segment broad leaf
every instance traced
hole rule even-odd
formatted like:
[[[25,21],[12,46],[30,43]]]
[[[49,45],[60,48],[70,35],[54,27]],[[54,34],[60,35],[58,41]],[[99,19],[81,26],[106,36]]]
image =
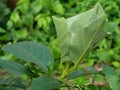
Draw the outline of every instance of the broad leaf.
[[[101,65],[103,66],[103,72],[105,75],[105,77],[110,86],[112,90],[120,90],[120,85],[119,78],[120,80],[119,76],[117,76],[113,68],[105,65],[106,64]]]
[[[30,90],[47,90],[60,89],[58,88],[62,87],[62,83],[55,79],[50,77],[45,76],[43,77],[39,77],[35,79],[32,83],[32,86],[31,84]]]
[[[19,58],[26,61],[32,62],[40,66],[44,71],[48,71],[47,67],[49,67],[53,65],[53,57],[50,51],[47,47],[40,43],[39,44],[37,43],[32,42],[28,41],[24,41],[26,42],[21,42],[11,45],[4,45],[2,49],[5,51],[13,54]]]
[[[104,64],[102,64],[104,74],[107,75],[115,75],[115,70],[113,68],[108,66]]]
[[[0,67],[1,67],[10,73],[12,73],[14,76],[14,74],[17,75],[27,74],[30,73],[28,69],[24,66],[16,62],[8,60],[0,60]]]
[[[98,72],[95,68],[91,67],[87,68],[83,70],[79,70],[75,71],[68,76],[69,81],[71,79],[77,78],[81,76],[93,74],[98,73]]]
[[[94,8],[93,8],[90,10],[83,13],[77,15],[70,18],[66,19],[62,17],[62,18],[53,17],[53,21],[54,21],[58,37],[60,43],[61,53],[62,58],[63,62],[68,61],[72,61],[74,63],[79,63],[84,57],[94,46],[97,42],[104,38],[107,34],[107,30],[108,24],[110,28],[110,25],[107,21],[105,12],[104,11],[99,3],[97,3]]]
[[[3,90],[19,90],[15,87],[11,86],[7,87],[9,86],[0,85],[0,89]]]
[[[17,88],[25,89],[25,85],[22,83],[20,78],[13,78],[13,77],[9,77],[9,78],[3,78],[3,77],[0,77],[0,85],[3,86],[6,88],[6,90],[11,90],[9,88],[16,88],[17,87]],[[2,89],[0,88],[0,89]],[[6,86],[6,87],[5,86]],[[8,88],[8,89],[7,88]],[[12,89],[13,90],[13,89]]]

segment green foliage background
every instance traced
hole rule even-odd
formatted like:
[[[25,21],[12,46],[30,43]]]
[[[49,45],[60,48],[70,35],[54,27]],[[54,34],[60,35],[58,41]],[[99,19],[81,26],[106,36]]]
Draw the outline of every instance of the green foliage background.
[[[52,16],[62,17],[62,16],[67,18],[71,16],[73,16],[91,8],[96,4],[94,3],[100,2],[107,14],[110,21],[114,21],[119,23],[120,26],[120,4],[119,0],[72,0],[18,0],[17,4],[13,11],[10,11],[10,9],[7,5],[8,0],[1,0],[0,3],[0,48],[1,48],[3,44],[10,43],[15,43],[19,41],[30,40],[30,41],[41,42],[45,44],[53,51],[55,59],[58,59],[60,56],[60,51],[58,41],[56,38],[56,34],[52,19]],[[113,33],[109,35],[101,42],[96,49],[87,56],[86,60],[88,65],[92,65],[98,60],[106,62],[110,62],[113,61],[110,64],[119,69],[120,67],[120,32],[119,27],[114,31],[110,31]],[[10,54],[4,53],[0,49],[0,59],[9,59],[13,58]]]
[[[69,17],[73,16],[90,9],[91,8],[98,2],[100,2],[107,14],[110,21],[117,22],[119,27],[114,30],[116,31],[111,31],[109,35],[103,40],[99,43],[97,47],[90,53],[89,54],[84,61],[80,66],[80,67],[91,66],[97,63],[105,62],[106,63],[110,65],[115,67],[118,75],[120,75],[120,28],[119,30],[120,24],[120,1],[118,0],[18,0],[16,7],[12,10],[9,9],[12,7],[8,6],[14,3],[12,2],[7,3],[9,2],[7,1],[15,1],[13,0],[0,0],[0,59],[11,60],[17,59],[10,54],[6,53],[4,53],[1,49],[1,48],[4,44],[9,43],[15,43],[21,41],[28,41],[41,42],[48,46],[52,51],[53,51],[55,60],[59,60],[60,56],[60,52],[59,43],[56,37],[56,34],[55,27],[52,20],[52,16],[69,18]],[[85,84],[89,82],[87,78],[85,77],[79,78],[74,81],[77,87],[78,84],[81,85]],[[40,73],[37,67],[33,67],[27,63],[27,67],[32,68],[32,70],[37,76]],[[96,81],[102,81],[103,83],[103,77],[99,75],[96,75],[92,77]],[[89,85],[85,88],[92,88],[89,90],[91,90],[98,87],[91,85]],[[56,69],[56,71],[58,67],[57,65],[59,64],[55,64]],[[25,79],[28,79],[28,77],[24,76]],[[112,85],[112,81],[107,81],[111,83]],[[108,88],[108,90],[109,90],[108,86],[103,88]],[[108,77],[107,75],[106,73],[106,77]],[[114,74],[115,78],[118,78],[115,76]],[[111,27],[110,30],[112,30]],[[22,63],[24,62],[19,62]]]

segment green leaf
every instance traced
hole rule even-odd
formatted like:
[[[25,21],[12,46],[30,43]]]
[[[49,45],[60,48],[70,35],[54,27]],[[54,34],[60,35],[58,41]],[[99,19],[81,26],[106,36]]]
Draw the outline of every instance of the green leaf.
[[[67,19],[63,18],[63,17],[61,18],[53,17],[53,21],[54,21],[58,37],[60,43],[61,53],[62,58],[63,62],[67,61],[71,61],[78,64],[90,50],[94,47],[97,42],[104,38],[107,34],[107,29],[106,25],[108,26],[106,18],[106,15],[104,11],[99,3],[97,3],[94,8],[90,10],[80,14]]]
[[[120,86],[118,85],[120,85],[119,78],[116,74],[113,68],[105,65],[106,64],[101,65],[103,66],[103,72],[105,75],[105,77],[110,86],[112,90],[120,90]]]
[[[16,62],[8,60],[0,60],[0,67],[1,67],[10,73],[12,73],[14,76],[14,74],[17,75],[28,74],[29,72],[29,70],[24,66]]]
[[[88,90],[99,90],[98,86],[90,84],[88,85],[87,86]]]
[[[15,78],[11,77],[7,78],[0,77],[0,84],[2,87],[2,85],[7,87],[5,88],[10,87],[8,88],[12,87],[15,87],[23,89],[25,89],[25,85],[22,83],[20,78]]]
[[[110,56],[110,55],[108,51],[103,51],[105,50],[98,52],[96,52],[97,57],[101,60],[104,61],[109,61],[111,57]]]
[[[35,14],[39,13],[42,9],[43,7],[43,3],[41,3],[45,1],[42,0],[35,0],[37,1],[33,1],[30,6],[32,12]]]
[[[116,22],[109,22],[106,26],[109,31],[108,34],[111,34],[118,25],[118,23]]]
[[[17,3],[17,7],[20,11],[20,12],[24,14],[28,14],[29,9],[30,5],[30,0],[19,0]]]
[[[8,87],[9,86],[0,85],[0,89],[3,90],[17,90],[17,88],[12,86]]]
[[[40,42],[39,44],[37,43],[32,42],[28,41],[24,41],[26,42],[21,42],[11,45],[4,45],[2,49],[5,51],[13,54],[19,58],[26,61],[32,62],[40,66],[44,71],[48,71],[47,67],[51,66],[52,69],[53,62],[53,58],[52,54],[48,48],[42,44]]]
[[[31,88],[30,86],[30,90],[50,90],[53,89],[51,90],[55,89],[59,89],[62,85],[62,83],[55,79],[50,77],[45,76],[43,77],[39,77],[35,79],[32,83]]]
[[[103,69],[103,73],[106,75],[115,75],[115,70],[111,67],[108,66],[104,64],[102,64]]]
[[[88,75],[98,73],[98,72],[95,68],[91,67],[90,67],[88,68],[87,68],[83,70],[79,70],[75,71],[68,76],[69,81],[71,79],[73,79],[81,76]]]
[[[22,39],[26,38],[28,34],[27,30],[23,28],[23,29],[16,31],[13,32],[13,34],[16,38],[14,39]]]
[[[17,13],[12,13],[10,17],[11,21],[13,21],[15,24],[20,18],[20,17],[18,13],[16,12]]]
[[[99,74],[95,74],[94,73],[93,78],[94,81],[99,83],[104,82],[104,78],[103,75]]]
[[[89,84],[89,79],[87,77],[83,76],[79,77],[74,79],[74,84],[77,85],[82,86],[87,84],[88,82]]]
[[[53,3],[52,4],[52,10],[57,13],[60,14],[64,14],[64,8],[61,3],[57,0]]]
[[[117,61],[113,61],[112,64],[114,67],[119,68],[120,67],[120,63]]]
[[[106,86],[104,86],[103,85],[102,90],[110,90],[110,87]]]
[[[5,30],[4,29],[0,27],[0,33],[5,33]]]
[[[13,26],[13,21],[9,20],[8,19],[7,25],[7,29],[11,29]]]
[[[33,25],[34,16],[30,13],[29,13],[26,15],[25,16],[23,19],[23,23],[28,26],[29,26],[29,27]]]
[[[71,74],[68,76],[69,81],[71,79],[72,79],[85,75],[85,72],[81,70],[77,71],[75,71]]]

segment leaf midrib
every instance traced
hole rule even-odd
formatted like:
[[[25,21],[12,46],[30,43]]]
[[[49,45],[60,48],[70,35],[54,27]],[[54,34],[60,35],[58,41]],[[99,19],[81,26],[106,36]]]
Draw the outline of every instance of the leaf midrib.
[[[33,55],[26,50],[20,47],[16,46],[14,46],[20,49],[24,52],[30,54],[28,55],[33,56],[31,57],[35,59],[34,60],[38,62],[40,60],[38,59]],[[31,60],[31,62],[32,62],[32,61]]]
[[[81,56],[78,60],[74,66],[70,71],[70,73],[74,71],[72,70],[75,70],[82,59],[83,59],[87,52],[89,48],[89,47],[92,43],[97,34],[98,31],[100,30],[101,26],[104,22],[103,23],[104,19],[101,24],[96,31],[93,36],[90,42],[89,42],[87,47],[84,51]],[[102,18],[104,18],[103,16]]]

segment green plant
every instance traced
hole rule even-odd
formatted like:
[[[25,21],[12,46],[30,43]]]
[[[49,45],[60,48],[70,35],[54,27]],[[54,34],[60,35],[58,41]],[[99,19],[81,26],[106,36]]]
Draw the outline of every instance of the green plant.
[[[64,13],[64,9],[59,0],[55,0],[53,4],[53,2],[52,0],[1,0],[0,3],[0,39],[0,49],[2,45],[9,42],[11,43],[15,43],[19,41],[25,41],[31,40],[37,42],[41,42],[45,44],[45,45],[49,45],[50,43],[50,46],[56,44],[56,47],[51,47],[52,51],[53,49],[54,56],[55,58],[59,58],[59,51],[57,46],[59,45],[57,44],[55,39],[56,37],[55,33],[55,29],[53,25],[52,18],[51,16],[54,14],[58,14],[59,16],[63,14]],[[1,56],[8,57],[9,60],[10,59],[8,55],[7,55],[1,51],[0,51],[1,53],[0,58],[4,58]],[[13,6],[14,8],[11,12],[10,10],[11,8],[7,5],[8,1],[12,8]],[[15,3],[14,2],[18,1]],[[16,6],[14,5],[15,4],[16,4]],[[13,2],[10,2],[11,1]],[[20,33],[22,34],[19,34]]]
[[[94,90],[98,90],[98,86],[97,86],[93,84],[89,84],[85,77],[84,78],[85,82],[81,82],[79,77],[91,75],[92,74],[100,74],[106,77],[107,80],[110,85],[110,88],[114,90],[118,90],[120,89],[118,85],[118,84],[111,83],[111,81],[109,78],[113,77],[113,82],[117,83],[119,78],[115,73],[113,69],[103,64],[103,72],[99,71],[92,67],[87,67],[82,69],[81,71],[80,66],[81,61],[83,61],[88,52],[94,48],[98,42],[106,36],[109,31],[108,28],[114,29],[116,25],[112,22],[108,22],[106,15],[104,11],[99,3],[98,3],[90,10],[85,12],[67,19],[63,18],[61,18],[53,17],[53,21],[54,21],[58,37],[60,44],[61,52],[61,56],[58,68],[54,66],[56,62],[53,58],[53,56],[49,49],[47,47],[40,43],[36,43],[28,41],[22,42],[17,43],[12,45],[4,45],[2,49],[3,50],[12,54],[23,60],[22,63],[27,62],[31,63],[30,64],[33,68],[37,66],[38,66],[36,69],[38,73],[37,73],[33,70],[29,69],[27,65],[23,65],[14,61],[2,60],[0,60],[0,66],[7,71],[13,74],[14,75],[21,75],[25,74],[29,76],[32,82],[31,87],[30,85],[30,90],[54,90],[65,89],[72,90],[76,88],[76,89],[80,90],[83,88],[86,90],[92,90],[92,87]],[[3,85],[21,88],[20,86],[15,85],[15,83],[11,84],[2,83],[1,85]],[[21,87],[24,89],[28,88],[26,87]],[[75,82],[73,80],[77,79]],[[109,72],[113,72],[112,74]],[[103,88],[106,90],[108,89]]]
[[[111,21],[115,21],[120,22],[120,15],[119,8],[120,4],[119,0],[108,0],[97,0],[0,0],[0,47],[1,49],[3,45],[7,43],[15,43],[21,41],[28,41],[28,40],[37,42],[41,42],[46,45],[52,50],[54,57],[55,60],[58,60],[60,57],[60,49],[58,45],[59,44],[57,39],[56,38],[56,34],[55,29],[53,25],[52,17],[50,16],[54,15],[59,17],[63,16],[66,18],[76,15],[85,11],[93,7],[96,2],[100,2],[104,9],[107,14],[108,19]],[[119,68],[114,64],[114,61],[116,61],[120,64],[119,62],[120,58],[120,47],[119,39],[120,35],[119,28],[115,30],[114,30],[112,34],[105,38],[103,42],[102,40],[98,45],[99,48],[95,49],[88,55],[87,56],[85,63],[92,63],[89,65],[93,65],[93,64],[101,61],[102,62],[112,62],[111,65],[114,65],[118,70]],[[4,52],[0,49],[0,59],[5,59],[9,60],[10,59],[14,60],[17,58],[15,58],[10,54],[8,54]],[[18,1],[18,2],[15,7],[14,1],[15,2]],[[11,6],[11,7],[6,3],[8,3],[8,1]],[[10,9],[13,8],[12,12],[8,9]]]

